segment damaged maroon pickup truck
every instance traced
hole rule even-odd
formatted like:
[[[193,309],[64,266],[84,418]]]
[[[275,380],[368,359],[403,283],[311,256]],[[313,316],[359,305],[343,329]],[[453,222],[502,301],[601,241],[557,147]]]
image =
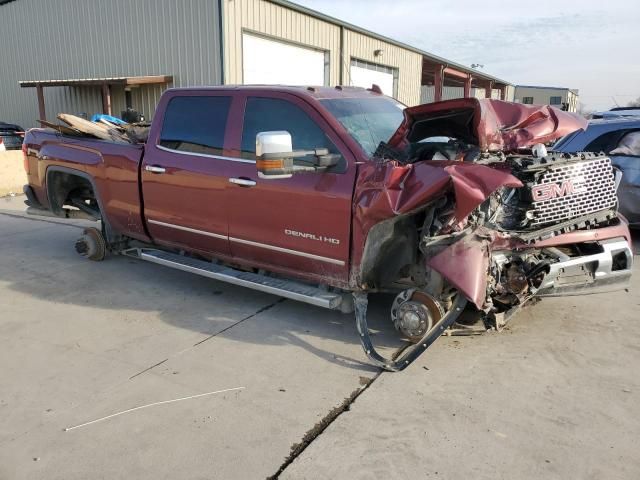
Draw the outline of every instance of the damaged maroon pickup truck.
[[[459,99],[407,108],[376,90],[345,87],[261,87],[241,86],[167,90],[161,99],[145,144],[125,143],[63,134],[51,129],[31,129],[26,135],[24,148],[29,184],[25,187],[30,213],[100,220],[100,228],[86,229],[75,249],[92,260],[102,260],[107,252],[125,255],[331,309],[355,313],[358,334],[368,358],[377,366],[395,371],[404,369],[444,332],[465,334],[501,328],[513,313],[533,297],[582,294],[622,289],[631,277],[632,255],[627,223],[617,212],[616,190],[621,178],[605,155],[589,153],[563,154],[546,151],[544,144],[585,126],[584,120],[551,107],[536,107],[491,100]],[[391,309],[391,321],[410,345],[395,359],[383,358],[374,348],[367,324],[367,294],[386,291],[397,295]]]

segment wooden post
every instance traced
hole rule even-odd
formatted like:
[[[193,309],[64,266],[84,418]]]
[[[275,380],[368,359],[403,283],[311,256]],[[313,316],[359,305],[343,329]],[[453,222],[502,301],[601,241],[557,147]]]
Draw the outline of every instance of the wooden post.
[[[111,95],[110,86],[106,83],[102,83],[102,95],[103,113],[108,115],[112,115],[111,100]]]
[[[434,74],[434,102],[438,102],[442,100],[443,88],[444,77],[443,73],[444,69],[444,65],[437,65]]]
[[[44,96],[43,87],[40,83],[36,85],[38,103],[39,115],[39,119],[42,120],[46,120],[45,101]]]
[[[465,78],[464,87],[464,98],[469,98],[470,96],[472,84],[472,78],[471,74],[468,74],[466,80]]]

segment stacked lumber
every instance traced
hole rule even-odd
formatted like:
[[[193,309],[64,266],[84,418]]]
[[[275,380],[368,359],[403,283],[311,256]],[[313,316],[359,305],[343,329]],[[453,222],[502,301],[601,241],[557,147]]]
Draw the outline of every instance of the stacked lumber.
[[[41,125],[55,130],[64,135],[86,137],[91,137],[114,142],[131,144],[144,143],[148,134],[149,126],[133,125],[128,124],[122,125],[116,125],[103,119],[99,122],[93,122],[71,114],[60,113],[56,117],[67,125],[57,124],[43,120],[38,120]]]
[[[130,143],[128,137],[115,126],[110,126],[103,123],[96,123],[74,115],[62,113],[59,113],[57,118],[76,130],[101,139],[113,141],[119,143]]]

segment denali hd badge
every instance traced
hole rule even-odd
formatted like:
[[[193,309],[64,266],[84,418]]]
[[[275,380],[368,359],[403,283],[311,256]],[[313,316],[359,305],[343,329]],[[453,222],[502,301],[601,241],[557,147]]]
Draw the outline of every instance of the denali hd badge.
[[[288,229],[284,230],[285,235],[297,237],[318,241],[329,243],[336,245],[340,245],[340,240],[338,239],[327,237],[322,235],[318,235],[310,233],[300,232]]]
[[[560,183],[551,183],[539,184],[531,188],[533,203],[552,199],[587,192],[584,177],[580,176],[577,176],[572,178],[565,180]]]

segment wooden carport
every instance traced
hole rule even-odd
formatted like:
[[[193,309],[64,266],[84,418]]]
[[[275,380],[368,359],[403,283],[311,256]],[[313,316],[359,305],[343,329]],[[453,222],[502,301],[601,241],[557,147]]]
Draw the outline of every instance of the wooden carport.
[[[36,88],[38,101],[39,117],[42,120],[46,120],[46,113],[44,91],[44,87],[78,87],[82,86],[101,87],[102,101],[102,113],[111,115],[111,86],[128,87],[157,84],[167,84],[173,82],[173,77],[169,75],[157,75],[152,76],[115,77],[82,79],[48,80],[20,81],[18,82],[21,88]]]

